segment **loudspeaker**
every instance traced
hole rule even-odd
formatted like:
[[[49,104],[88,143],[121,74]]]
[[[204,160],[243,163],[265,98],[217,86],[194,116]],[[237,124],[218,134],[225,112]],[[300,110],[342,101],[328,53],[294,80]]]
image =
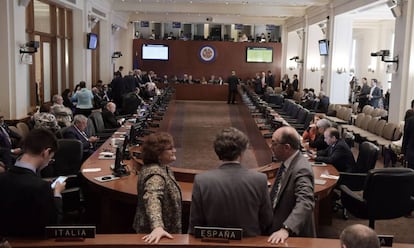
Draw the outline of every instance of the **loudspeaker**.
[[[22,6],[27,7],[30,2],[30,0],[19,0],[18,3],[19,6]]]

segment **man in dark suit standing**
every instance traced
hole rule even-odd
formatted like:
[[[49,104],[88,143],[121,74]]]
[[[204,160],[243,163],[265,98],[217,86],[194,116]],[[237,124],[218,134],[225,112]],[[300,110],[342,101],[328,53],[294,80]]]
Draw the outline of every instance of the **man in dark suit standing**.
[[[368,104],[368,97],[370,93],[370,87],[368,84],[367,79],[368,78],[364,77],[362,79],[362,87],[360,92],[358,96],[358,100],[359,102],[358,107],[360,112],[362,112],[363,107]]]
[[[271,148],[276,159],[282,161],[282,165],[279,169],[278,174],[272,187],[270,195],[273,206],[273,220],[270,237],[268,238],[268,242],[273,243],[284,243],[288,237],[292,236],[307,237],[315,237],[316,233],[313,212],[315,203],[314,198],[314,178],[313,171],[309,162],[300,152],[300,136],[294,128],[285,126],[278,129],[273,133]]]
[[[379,102],[382,97],[382,91],[377,85],[377,79],[372,79],[371,82],[371,87],[370,92],[368,96],[369,103],[372,107],[377,108],[379,107]]]
[[[275,80],[274,76],[270,70],[269,69],[268,74],[266,80],[266,85],[271,87],[273,88],[275,87],[274,83],[275,85]]]
[[[236,75],[236,72],[234,71],[232,71],[230,76],[227,81],[228,83],[228,98],[227,103],[230,104],[235,104],[235,97],[237,93],[237,85],[239,84],[239,80]]]
[[[331,127],[324,131],[324,139],[328,146],[326,149],[318,151],[316,156],[311,157],[317,162],[323,162],[328,164],[332,164],[338,171],[343,172],[351,172],[355,168],[356,164],[354,157],[350,148],[346,142],[342,139],[340,139],[340,135],[339,131],[335,128]]]
[[[243,228],[243,236],[253,236],[262,235],[266,233],[272,220],[271,208],[267,185],[267,179],[266,175],[247,168],[240,164],[241,159],[247,148],[248,142],[247,136],[236,128],[231,127],[223,130],[217,135],[213,145],[216,153],[219,158],[223,162],[221,166],[216,169],[197,175],[194,180],[189,225],[189,233],[194,234],[194,226],[228,227]]]
[[[33,129],[26,137],[23,145],[24,153],[22,156],[7,172],[0,174],[0,197],[1,201],[0,208],[0,236],[25,237],[43,237],[45,232],[45,225],[57,224],[58,214],[61,210],[62,204],[61,193],[65,188],[65,183],[56,183],[56,186],[52,189],[50,183],[40,178],[36,173],[46,166],[53,157],[58,148],[57,141],[53,133],[44,129]]]
[[[297,92],[299,91],[299,85],[298,78],[297,74],[295,74],[293,75],[293,79],[292,83],[294,91]]]
[[[87,129],[87,122],[88,118],[83,115],[76,115],[74,118],[73,125],[67,128],[63,134],[63,138],[68,139],[76,139],[81,141],[83,145],[83,156],[82,161],[85,161],[95,150],[95,143],[100,139],[96,136],[90,136]]]

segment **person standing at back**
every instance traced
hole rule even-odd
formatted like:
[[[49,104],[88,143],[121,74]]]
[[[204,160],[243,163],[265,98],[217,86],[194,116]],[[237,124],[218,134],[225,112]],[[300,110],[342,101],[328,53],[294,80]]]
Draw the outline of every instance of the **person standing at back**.
[[[315,205],[314,192],[314,177],[312,168],[308,160],[300,152],[300,136],[294,128],[286,126],[278,129],[273,133],[271,148],[275,158],[282,162],[271,190],[270,195],[271,201],[273,208],[273,219],[270,236],[267,242],[274,243],[284,243],[288,237],[294,236],[301,237],[315,237],[316,234],[313,209]]]
[[[292,83],[294,91],[297,92],[299,91],[299,85],[298,78],[297,74],[295,74],[293,75],[293,79]]]
[[[237,87],[239,83],[239,79],[237,78],[236,73],[235,71],[232,71],[230,76],[227,81],[228,83],[228,96],[227,103],[230,104],[235,104],[235,97],[237,93]]]
[[[48,130],[39,128],[31,130],[24,140],[23,145],[24,154],[7,172],[0,174],[0,236],[25,237],[43,237],[45,232],[44,228],[48,225],[56,224],[62,208],[61,192],[65,189],[65,183],[61,183],[57,182],[55,187],[51,189],[51,184],[38,176],[37,172],[47,166],[54,155],[58,148],[57,141],[53,133]]]
[[[82,80],[79,84],[80,88],[78,91],[73,94],[72,99],[73,100],[77,102],[76,107],[75,114],[82,114],[86,116],[87,117],[89,116],[93,108],[93,101],[94,97],[91,91],[92,90],[87,89],[86,87],[86,83]]]
[[[216,169],[197,175],[194,180],[190,213],[189,233],[194,235],[194,227],[199,226],[222,227],[231,227],[243,229],[243,237],[263,235],[267,232],[272,220],[272,213],[268,191],[267,178],[265,174],[250,170],[240,163],[248,146],[248,140],[247,136],[236,128],[231,127],[224,129],[218,133],[214,141],[214,149],[218,157],[222,161],[222,165]]]

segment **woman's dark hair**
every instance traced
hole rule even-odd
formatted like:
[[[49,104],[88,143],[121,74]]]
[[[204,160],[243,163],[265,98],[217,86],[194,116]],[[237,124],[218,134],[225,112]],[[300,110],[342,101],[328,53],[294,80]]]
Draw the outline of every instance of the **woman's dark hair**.
[[[70,91],[70,89],[65,89],[62,93],[61,95],[64,99],[69,97]]]
[[[159,157],[161,153],[169,148],[174,145],[173,138],[171,135],[165,132],[160,132],[158,133],[154,133],[149,135],[145,140],[142,147],[142,156],[144,164],[159,163]]]
[[[237,159],[247,148],[248,142],[248,138],[243,132],[233,127],[223,129],[220,133],[218,133],[214,142],[214,149],[216,153],[220,160],[227,161],[231,161]]]

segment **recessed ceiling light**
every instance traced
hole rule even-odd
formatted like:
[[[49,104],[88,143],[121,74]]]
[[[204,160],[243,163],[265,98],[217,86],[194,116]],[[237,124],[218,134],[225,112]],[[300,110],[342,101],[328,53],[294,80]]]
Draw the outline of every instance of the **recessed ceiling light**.
[[[225,2],[226,5],[230,4],[228,3],[230,2]]]

